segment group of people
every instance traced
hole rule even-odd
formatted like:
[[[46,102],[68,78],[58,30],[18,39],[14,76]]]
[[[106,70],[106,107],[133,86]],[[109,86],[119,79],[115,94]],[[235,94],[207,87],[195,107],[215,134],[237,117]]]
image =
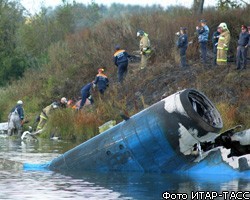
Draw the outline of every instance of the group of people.
[[[214,56],[213,61],[213,66],[220,65],[226,65],[228,60],[227,59],[227,53],[229,49],[230,39],[231,39],[230,32],[226,23],[222,22],[218,26],[216,31],[214,32],[212,37],[213,51]],[[241,32],[239,36],[237,51],[236,58],[236,69],[239,70],[246,69],[247,61],[247,55],[248,47],[250,47],[250,26],[242,25],[241,28]],[[207,64],[207,44],[209,40],[209,28],[207,24],[206,20],[200,20],[200,26],[196,26],[196,31],[198,35],[198,40],[200,48],[201,57],[201,61],[203,64]],[[189,42],[188,41],[187,28],[181,27],[179,32],[175,33],[178,37],[177,46],[179,49],[181,61],[181,67],[187,67],[186,56],[186,51],[188,47]]]
[[[37,126],[36,131],[42,130],[47,122],[48,118],[52,111],[58,108],[64,108],[69,107],[80,110],[84,105],[88,105],[94,103],[91,93],[91,89],[97,87],[100,94],[104,95],[105,91],[109,85],[109,79],[104,73],[104,69],[99,67],[98,73],[93,81],[84,85],[81,89],[81,99],[74,104],[73,100],[68,101],[64,96],[59,103],[55,102],[45,107],[40,114],[37,120],[39,122]],[[224,23],[220,23],[213,35],[212,40],[214,57],[213,61],[213,65],[225,65],[227,62],[227,53],[230,41],[230,33],[228,29],[227,24],[223,22]],[[237,70],[246,69],[247,59],[247,51],[250,44],[250,27],[242,25],[239,37],[237,51],[237,57],[236,68]],[[22,127],[24,123],[24,118],[23,101],[19,100],[16,105],[11,110],[8,117],[8,135],[17,134],[15,135],[21,136],[22,131]],[[121,49],[119,45],[115,45],[115,52],[113,56],[113,60],[118,69],[118,82],[122,84],[128,70],[128,63],[131,56],[123,49]],[[148,34],[142,30],[138,30],[137,35],[140,39],[140,44],[139,44],[141,59],[140,69],[142,70],[146,68],[152,51]],[[207,44],[209,40],[209,29],[206,23],[206,20],[200,20],[200,26],[197,26],[196,29],[200,46],[201,56],[202,63],[207,63]],[[188,43],[187,28],[181,27],[179,32],[175,34],[178,36],[177,46],[180,51],[181,67],[187,67],[186,56],[186,51],[188,47]]]

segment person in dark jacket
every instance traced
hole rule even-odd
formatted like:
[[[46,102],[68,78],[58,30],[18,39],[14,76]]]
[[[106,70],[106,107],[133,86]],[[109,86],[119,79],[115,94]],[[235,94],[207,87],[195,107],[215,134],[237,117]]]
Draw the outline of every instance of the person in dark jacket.
[[[186,31],[187,29],[185,27],[181,27],[180,30],[180,34],[176,34],[179,36],[177,43],[177,47],[178,47],[180,51],[181,67],[183,68],[187,66],[186,63],[186,52],[188,45],[188,37]]]
[[[220,27],[217,27],[217,29],[213,34],[212,38],[213,52],[213,65],[216,66],[217,64],[216,59],[217,61],[217,49],[218,41],[220,34],[220,29],[221,31]]]
[[[239,36],[237,51],[236,60],[236,64],[237,68],[235,69],[239,70],[246,69],[247,61],[247,52],[248,48],[250,45],[250,41],[249,41],[250,36],[248,32],[247,33],[248,29],[247,26],[243,25],[242,24],[241,31],[241,32]]]
[[[207,43],[209,35],[209,29],[206,23],[206,20],[202,19],[201,21],[200,19],[200,26],[201,24],[200,28],[198,25],[196,28],[196,30],[198,34],[198,39],[200,46],[201,55],[202,61],[203,64],[207,63]]]
[[[114,63],[118,68],[118,80],[121,84],[122,83],[127,73],[128,63],[128,58],[131,56],[124,50],[120,49],[120,46],[118,45],[116,45],[115,50],[116,48],[116,52],[114,54],[114,59],[113,57]]]
[[[92,105],[93,101],[93,99],[91,97],[91,89],[93,86],[93,82],[91,82],[87,84],[82,87],[81,92],[81,96],[82,96],[80,105],[79,109],[81,109],[84,105],[88,97],[90,100]]]
[[[97,85],[98,89],[101,94],[104,94],[104,92],[109,85],[109,81],[107,76],[103,73],[105,71],[103,70],[105,69],[101,68],[99,69],[98,70],[98,75],[97,73],[96,77],[94,81],[94,84]]]
[[[13,108],[11,110],[8,117],[8,135],[10,136],[14,134],[16,134],[20,137],[21,137],[22,131],[22,129],[24,118],[23,102],[20,99],[17,103],[17,105]]]

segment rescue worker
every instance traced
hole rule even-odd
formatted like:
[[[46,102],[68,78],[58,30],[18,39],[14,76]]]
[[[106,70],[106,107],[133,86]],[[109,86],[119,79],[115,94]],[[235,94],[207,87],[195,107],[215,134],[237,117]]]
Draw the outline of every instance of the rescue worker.
[[[36,131],[38,131],[44,128],[44,127],[47,122],[48,118],[52,111],[59,108],[59,107],[58,103],[54,102],[53,103],[44,108],[40,114],[40,116],[39,123],[38,123]]]
[[[196,26],[196,30],[198,34],[198,40],[200,45],[200,49],[202,61],[203,64],[207,63],[207,43],[209,35],[209,29],[206,23],[206,20],[202,19],[201,21],[200,19],[200,27],[198,26]]]
[[[104,69],[103,68],[99,68],[98,71],[98,75],[97,73],[96,77],[94,81],[94,84],[97,85],[99,92],[103,95],[106,89],[109,85],[109,81],[107,76],[103,73],[104,71]]]
[[[60,108],[66,108],[67,107],[67,103],[68,101],[66,97],[62,97],[59,104]]]
[[[239,70],[246,69],[247,61],[247,52],[248,48],[250,45],[250,35],[249,35],[247,26],[243,25],[242,24],[241,31],[241,32],[239,36],[238,44],[237,48],[236,63],[237,68],[235,69]]]
[[[227,53],[229,48],[230,38],[230,33],[228,29],[227,24],[223,22],[222,24],[221,22],[219,26],[220,30],[220,36],[218,41],[217,50],[217,65],[226,65],[227,63]]]
[[[113,59],[114,63],[118,68],[118,82],[122,83],[127,73],[128,69],[128,58],[130,58],[130,55],[124,50],[120,49],[120,46],[118,45],[117,44],[115,48],[116,50],[115,54],[114,52],[114,57]]]
[[[22,133],[22,128],[24,121],[24,116],[23,101],[19,100],[17,101],[17,105],[13,108],[11,110],[8,117],[8,134],[9,136],[13,135],[17,134],[20,138]]]
[[[81,90],[81,95],[82,97],[79,109],[80,109],[84,106],[87,99],[89,99],[92,105],[93,101],[94,102],[91,96],[91,87],[92,89],[94,85],[93,82],[92,82],[88,83],[89,84],[83,86]]]
[[[71,99],[70,98],[67,102],[67,108],[73,108],[74,110],[74,101]]]
[[[140,45],[139,45],[141,57],[141,62],[140,69],[144,69],[147,65],[147,63],[151,53],[151,48],[150,41],[148,37],[148,34],[143,31],[144,30],[139,30],[137,33],[137,37],[140,37]]]
[[[179,37],[177,43],[177,47],[178,47],[180,51],[181,67],[183,68],[187,66],[186,63],[186,52],[188,45],[188,37],[186,31],[187,29],[184,27],[180,27],[180,33],[178,32],[175,34]]]
[[[213,66],[216,66],[217,64],[217,47],[220,34],[220,27],[217,27],[217,29],[213,34],[212,38],[213,52]]]

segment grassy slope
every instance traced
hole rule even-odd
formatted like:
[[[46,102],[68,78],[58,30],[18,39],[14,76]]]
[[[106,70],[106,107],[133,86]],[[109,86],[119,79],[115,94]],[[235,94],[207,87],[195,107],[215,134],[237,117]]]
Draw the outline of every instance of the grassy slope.
[[[249,103],[250,93],[250,70],[239,72],[235,71],[233,62],[226,67],[213,68],[209,66],[205,68],[200,65],[198,59],[198,47],[196,37],[193,33],[198,19],[186,11],[180,11],[174,15],[163,12],[150,14],[143,16],[132,16],[115,20],[111,19],[103,22],[91,30],[86,29],[73,35],[67,36],[64,41],[52,45],[48,51],[49,63],[40,70],[30,70],[26,72],[24,78],[1,90],[0,106],[1,110],[0,117],[1,121],[5,121],[9,111],[17,99],[23,99],[27,116],[32,121],[35,115],[40,113],[43,107],[63,96],[76,99],[79,95],[81,86],[94,79],[98,67],[105,67],[111,83],[104,98],[100,98],[98,93],[94,93],[95,105],[79,113],[75,113],[70,110],[57,111],[52,117],[48,125],[48,133],[53,132],[60,133],[66,138],[77,138],[81,140],[85,140],[97,133],[97,127],[106,121],[113,119],[121,121],[119,114],[120,110],[133,114],[161,99],[163,95],[169,95],[183,88],[195,88],[202,91],[215,103],[223,117],[225,129],[239,123],[245,125],[245,129],[250,127],[250,107]],[[137,64],[130,64],[128,76],[123,86],[117,85],[116,70],[112,62],[112,56],[115,44],[119,43],[129,51],[138,50],[138,39],[134,36],[138,28],[142,28],[149,33],[152,45],[155,49],[156,57],[146,71],[140,71]],[[250,17],[247,10],[235,10],[230,13],[231,19],[227,13],[220,13],[213,11],[207,11],[203,17],[209,20],[209,25],[212,32],[221,21],[228,22],[232,37],[230,55],[235,54],[237,37],[242,20],[250,21]],[[188,49],[189,68],[185,70],[179,69],[177,60],[174,34],[183,23],[189,28],[189,38],[195,42]]]

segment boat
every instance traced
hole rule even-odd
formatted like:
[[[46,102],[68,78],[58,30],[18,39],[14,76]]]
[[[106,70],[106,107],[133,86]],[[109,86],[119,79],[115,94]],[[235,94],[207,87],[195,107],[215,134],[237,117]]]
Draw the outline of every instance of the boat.
[[[201,92],[195,89],[185,89],[169,96],[129,118],[72,149],[63,154],[46,164],[47,169],[63,173],[91,171],[100,172],[116,171],[123,172],[142,172],[165,173],[194,173],[221,174],[250,175],[250,153],[248,149],[249,144],[240,144],[245,139],[241,135],[250,136],[250,130],[246,130],[242,132],[234,133],[235,128],[220,134],[220,132],[223,127],[222,119],[219,112],[210,100]],[[27,164],[23,167],[27,169],[34,167],[34,166]],[[243,149],[240,153],[236,149]]]

